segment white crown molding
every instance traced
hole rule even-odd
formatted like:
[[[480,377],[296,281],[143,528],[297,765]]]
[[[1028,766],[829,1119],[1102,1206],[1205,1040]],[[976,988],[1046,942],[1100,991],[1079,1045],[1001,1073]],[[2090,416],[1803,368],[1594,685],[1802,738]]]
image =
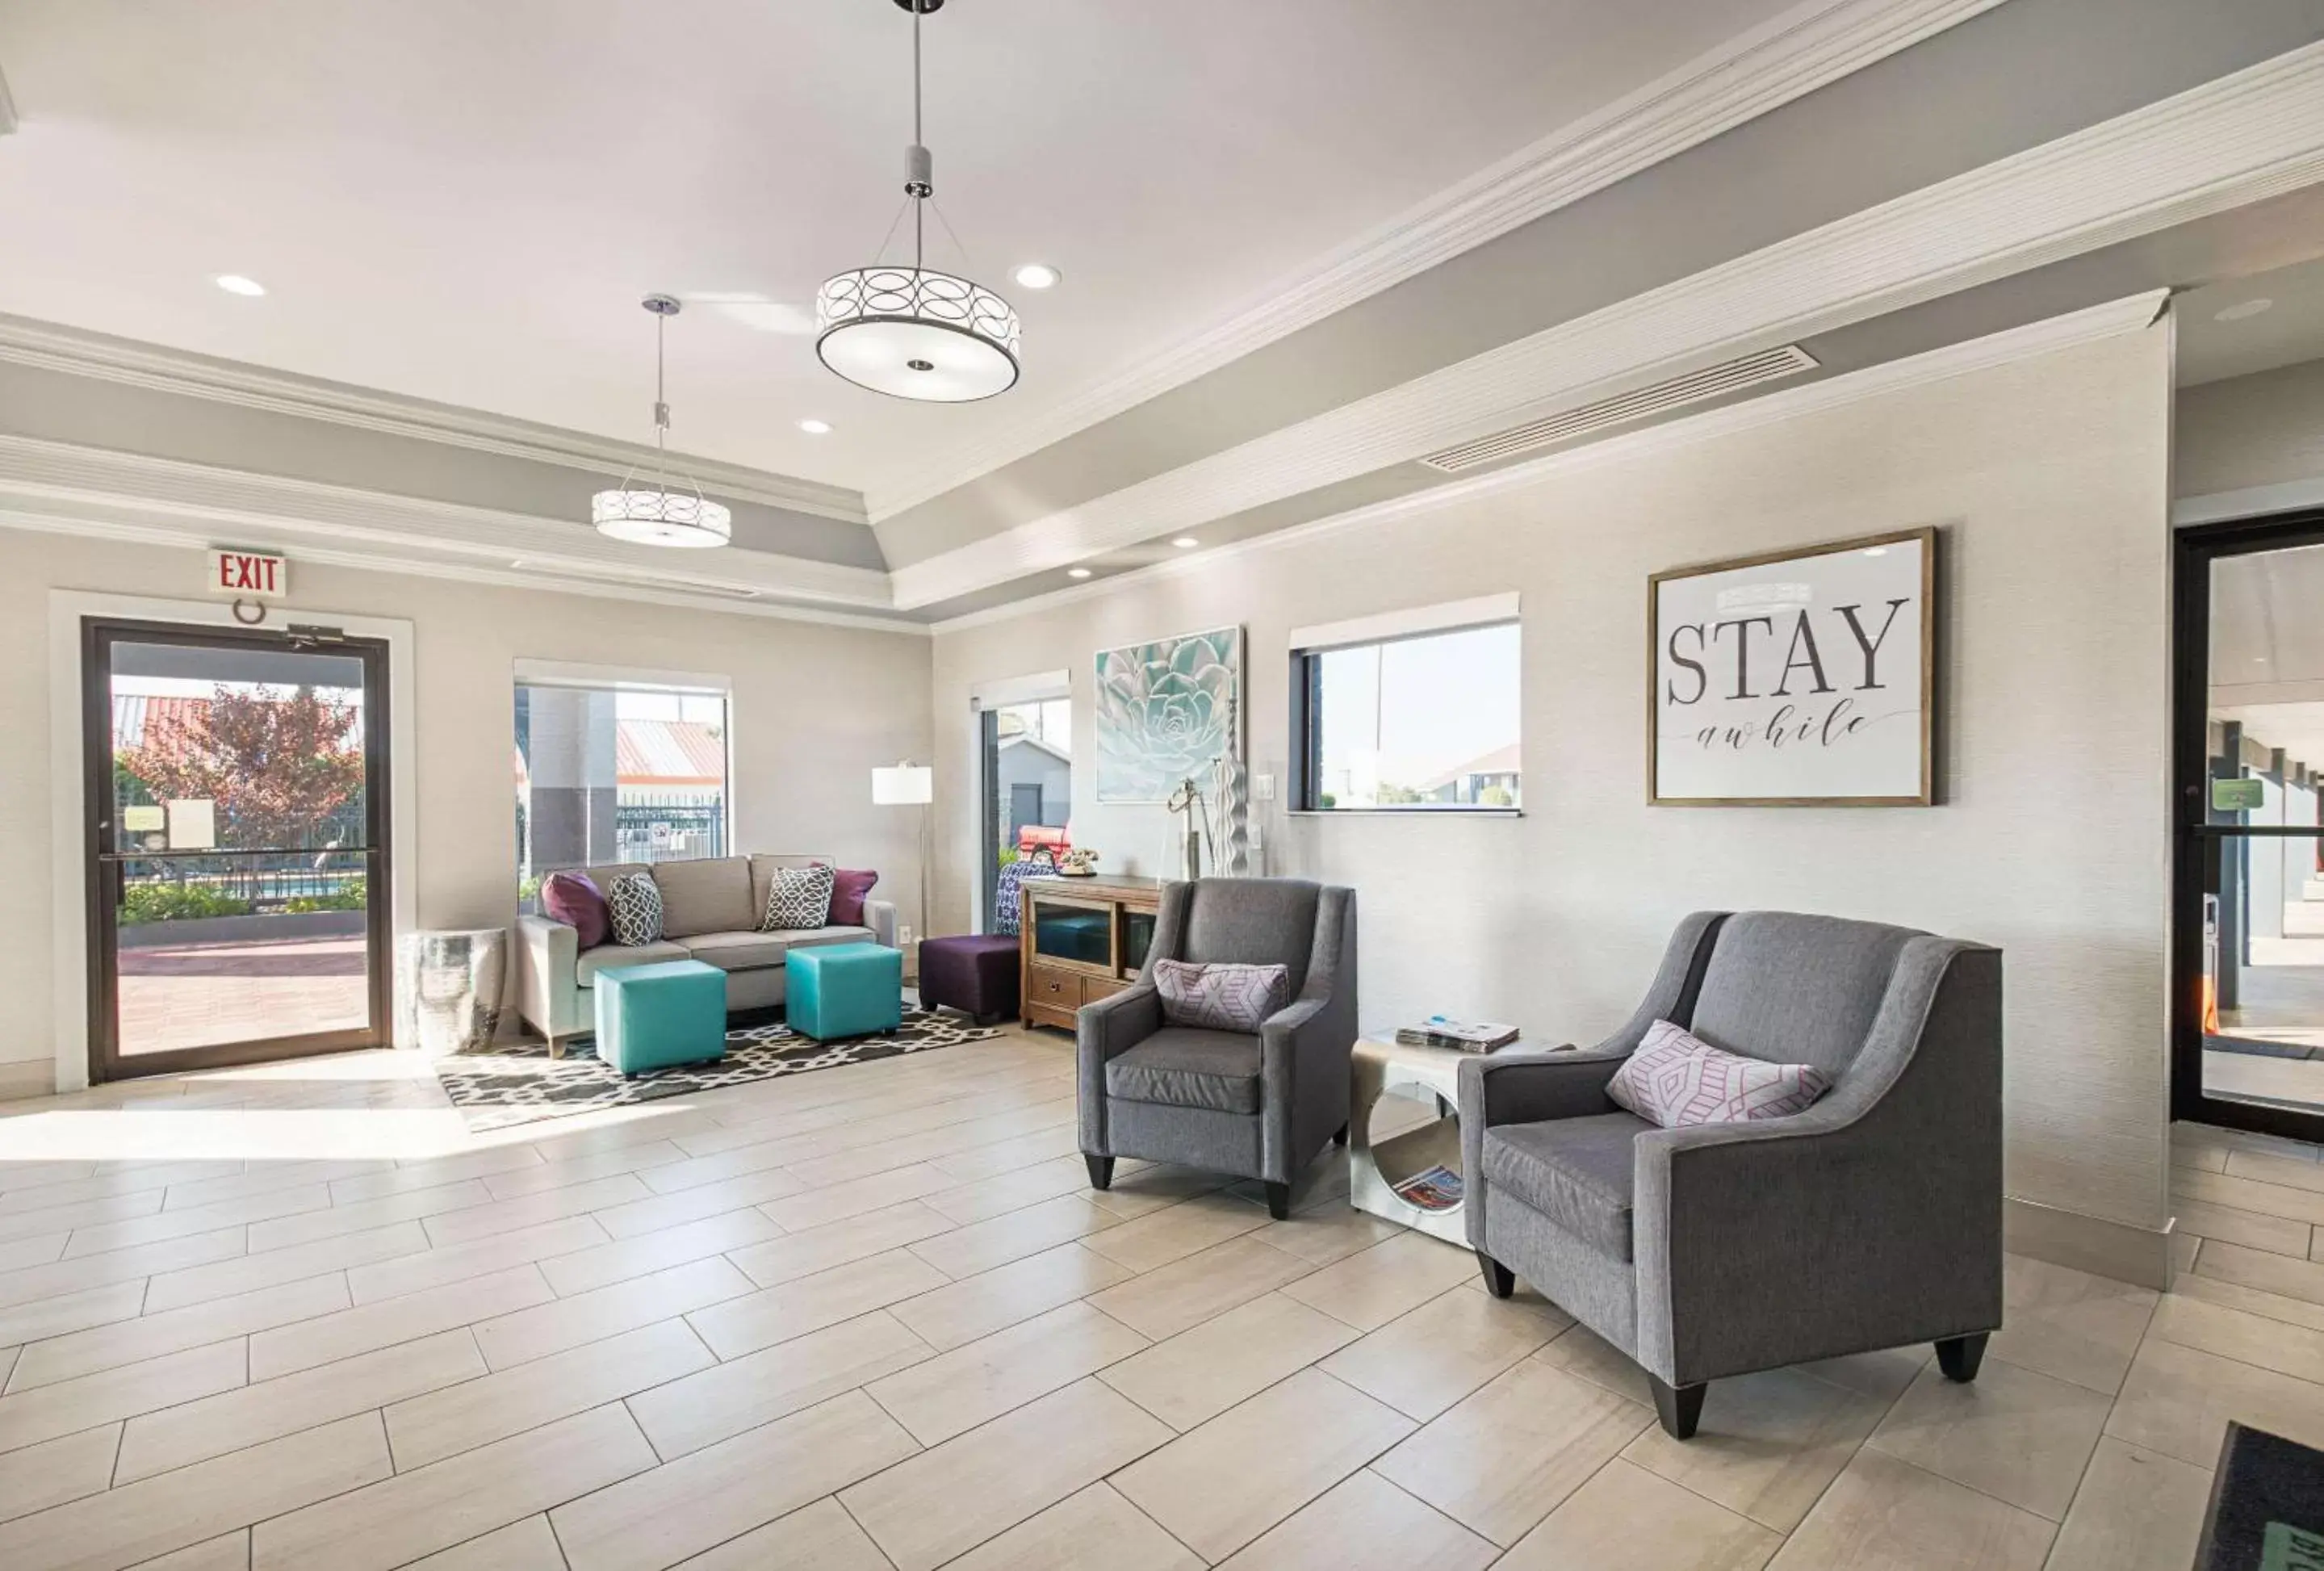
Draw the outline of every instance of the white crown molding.
[[[1533,486],[1560,474],[1658,456],[1857,402],[2152,328],[2168,309],[2168,291],[2156,291],[1845,374],[1446,484],[1103,578],[946,619],[930,624],[938,635],[1016,620],[1110,596],[1143,584],[1201,575],[1240,557],[1293,547],[1331,535],[1425,515]]]
[[[2003,0],[1806,0],[1685,65],[1472,175],[1323,257],[1225,319],[1075,394],[969,442],[935,447],[922,464],[899,466],[893,480],[865,494],[871,519],[883,521],[1201,376],[1459,254],[1648,168],[2001,4]]]
[[[653,448],[476,411],[291,374],[0,313],[0,360],[128,385],[607,475],[616,475],[656,457]],[[869,523],[861,495],[853,491],[712,458],[674,456],[703,487],[719,496],[859,524]]]
[[[678,560],[673,553],[613,541],[579,524],[459,504],[0,433],[0,505],[19,518],[156,529],[208,542],[293,547],[310,558],[321,547],[352,559],[410,561],[419,551],[490,572],[504,568],[512,584],[538,584],[551,577],[570,584],[652,588],[691,605],[733,610],[755,605],[742,593],[841,610],[884,613],[891,608],[887,574],[878,570],[743,550],[718,550],[713,561]]]
[[[648,584],[493,568],[483,564],[303,544],[292,554],[300,562],[503,587],[671,606],[682,609],[919,636],[929,635],[929,624],[760,601],[729,601]],[[186,527],[101,520],[24,510],[0,502],[0,528],[198,551],[210,545],[208,536]]]
[[[897,605],[927,605],[1213,521],[1726,358],[1809,337],[2181,223],[2249,204],[2324,180],[2324,44],[2315,44],[1858,213],[1105,495],[895,570]]]

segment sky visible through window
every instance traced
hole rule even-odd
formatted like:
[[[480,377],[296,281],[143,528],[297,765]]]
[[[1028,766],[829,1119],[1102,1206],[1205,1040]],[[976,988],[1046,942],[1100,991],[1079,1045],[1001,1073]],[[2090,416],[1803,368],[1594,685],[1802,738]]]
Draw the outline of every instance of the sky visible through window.
[[[1321,763],[1318,806],[1476,805],[1514,806],[1519,723],[1519,627],[1511,624],[1324,652],[1321,657]],[[1508,790],[1509,800],[1474,793]]]

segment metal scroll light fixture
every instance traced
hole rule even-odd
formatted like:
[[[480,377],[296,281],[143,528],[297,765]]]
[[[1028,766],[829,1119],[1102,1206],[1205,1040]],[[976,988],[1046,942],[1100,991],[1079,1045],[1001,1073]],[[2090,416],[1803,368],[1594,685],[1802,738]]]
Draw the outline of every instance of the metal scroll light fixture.
[[[616,488],[597,492],[593,498],[592,522],[599,531],[613,539],[646,545],[678,548],[713,548],[729,544],[732,531],[731,511],[724,505],[704,498],[697,484],[681,476],[678,486],[672,485],[665,447],[670,412],[665,395],[664,335],[668,319],[680,312],[680,302],[669,295],[656,293],[640,302],[656,319],[657,380],[654,410],[656,453],[648,486],[637,485],[640,467],[633,465]]]
[[[1006,300],[970,280],[925,267],[925,215],[934,195],[931,153],[922,141],[921,17],[940,8],[944,0],[894,0],[912,15],[914,139],[908,150],[905,189],[912,212],[914,254],[910,266],[876,264],[835,274],[824,283],[817,296],[818,356],[828,368],[854,384],[893,396],[927,402],[957,402],[983,399],[1009,390],[1019,378],[1019,319]]]

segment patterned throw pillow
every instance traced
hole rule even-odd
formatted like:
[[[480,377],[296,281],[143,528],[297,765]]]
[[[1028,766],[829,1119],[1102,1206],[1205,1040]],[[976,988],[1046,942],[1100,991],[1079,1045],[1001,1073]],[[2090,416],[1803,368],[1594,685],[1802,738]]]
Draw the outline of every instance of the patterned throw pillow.
[[[1657,1021],[1609,1084],[1608,1095],[1620,1106],[1662,1128],[1779,1118],[1804,1111],[1831,1086],[1831,1077],[1811,1066],[1771,1063],[1724,1051],[1703,1042],[1671,1021]]]
[[[623,946],[637,947],[659,941],[663,936],[663,908],[659,891],[650,874],[632,873],[615,878],[604,892],[613,941]]]
[[[1155,963],[1154,979],[1165,1020],[1174,1025],[1256,1034],[1265,1021],[1289,1003],[1288,974],[1286,966],[1221,963],[1197,964],[1158,958]]]
[[[774,868],[761,931],[816,929],[828,925],[836,874],[830,865],[818,864],[804,868]]]

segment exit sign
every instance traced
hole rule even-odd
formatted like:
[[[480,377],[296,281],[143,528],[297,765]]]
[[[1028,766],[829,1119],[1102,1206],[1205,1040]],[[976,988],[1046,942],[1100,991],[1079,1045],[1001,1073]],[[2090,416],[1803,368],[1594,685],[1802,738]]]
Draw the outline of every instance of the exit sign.
[[[287,558],[278,555],[213,548],[208,552],[208,588],[215,593],[260,600],[281,599],[287,595]]]

